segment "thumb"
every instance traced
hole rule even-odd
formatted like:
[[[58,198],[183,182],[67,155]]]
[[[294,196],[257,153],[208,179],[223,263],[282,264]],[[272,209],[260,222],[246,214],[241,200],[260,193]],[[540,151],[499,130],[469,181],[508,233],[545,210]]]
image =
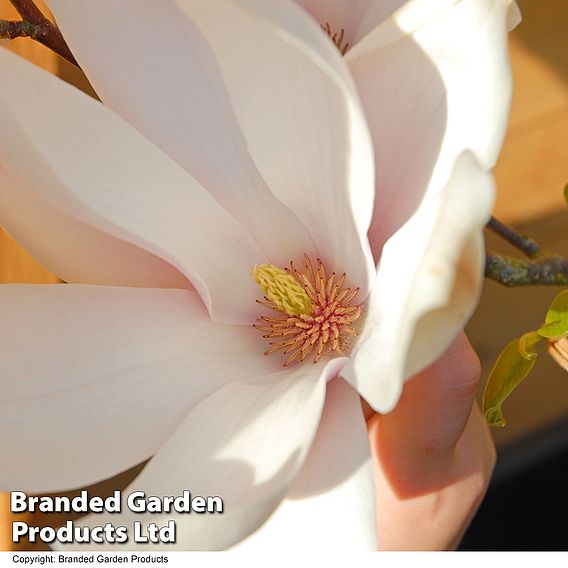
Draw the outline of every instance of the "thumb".
[[[424,484],[428,483],[428,469],[430,465],[432,476],[452,458],[453,452],[467,424],[476,395],[480,374],[479,360],[464,333],[461,333],[438,361],[406,383],[401,399],[395,409],[390,414],[373,416],[368,424],[372,442],[385,468],[391,469],[400,481],[407,477],[409,484],[417,479],[417,468],[420,472],[419,478]]]

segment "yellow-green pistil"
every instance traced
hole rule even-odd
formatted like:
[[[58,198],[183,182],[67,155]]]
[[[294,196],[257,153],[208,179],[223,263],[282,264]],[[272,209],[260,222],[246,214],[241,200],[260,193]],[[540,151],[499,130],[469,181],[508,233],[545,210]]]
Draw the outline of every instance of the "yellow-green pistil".
[[[349,305],[360,289],[344,287],[346,277],[345,273],[338,277],[334,271],[328,278],[322,261],[317,258],[315,270],[309,255],[305,254],[303,271],[298,270],[291,261],[289,269],[282,269],[270,264],[255,266],[251,274],[264,293],[264,299],[257,302],[280,314],[275,316],[261,316],[254,327],[264,333],[263,337],[272,340],[265,356],[280,350],[289,357],[282,364],[286,367],[295,362],[303,362],[312,351],[315,364],[329,350],[343,355],[348,348],[347,336],[358,335],[352,324],[361,316],[361,307]]]
[[[303,288],[294,278],[290,273],[271,264],[255,265],[252,273],[253,277],[267,298],[269,298],[277,307],[282,312],[292,315],[309,314],[312,310],[312,304],[310,299]]]

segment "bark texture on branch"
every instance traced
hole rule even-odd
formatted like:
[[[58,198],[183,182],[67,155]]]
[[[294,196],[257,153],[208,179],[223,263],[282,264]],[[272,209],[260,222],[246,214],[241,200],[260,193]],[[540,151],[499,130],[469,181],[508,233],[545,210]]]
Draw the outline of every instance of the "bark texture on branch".
[[[29,37],[47,47],[74,65],[79,67],[77,62],[66,43],[58,27],[47,18],[35,4],[32,0],[10,0],[10,2],[18,12],[22,18],[22,22],[11,22],[3,21],[14,28],[14,24],[19,24],[21,32],[32,31],[32,33],[22,33],[13,37],[5,36],[1,36],[10,39],[14,37]]]
[[[486,260],[485,276],[503,285],[510,287],[533,285],[545,285],[568,286],[568,260],[558,255],[545,256],[532,259],[521,259],[509,256],[488,254]]]

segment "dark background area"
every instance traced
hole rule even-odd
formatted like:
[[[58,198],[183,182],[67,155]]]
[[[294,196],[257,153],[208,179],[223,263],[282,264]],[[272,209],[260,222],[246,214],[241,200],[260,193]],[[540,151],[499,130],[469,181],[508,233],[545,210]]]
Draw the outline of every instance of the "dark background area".
[[[470,551],[564,551],[568,549],[568,419],[553,425],[518,444],[504,449],[500,452],[494,478],[486,497],[462,542],[459,550]]]

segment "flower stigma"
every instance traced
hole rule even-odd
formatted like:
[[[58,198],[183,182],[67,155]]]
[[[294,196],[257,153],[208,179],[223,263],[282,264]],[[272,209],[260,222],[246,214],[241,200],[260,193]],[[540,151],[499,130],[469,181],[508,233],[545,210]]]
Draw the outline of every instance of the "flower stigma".
[[[362,311],[361,306],[349,306],[358,293],[360,288],[345,287],[346,272],[339,276],[334,272],[328,277],[322,260],[317,258],[315,268],[309,256],[304,254],[303,270],[299,270],[291,260],[289,268],[282,269],[270,264],[256,265],[252,272],[253,279],[258,283],[265,297],[257,302],[279,315],[261,316],[253,326],[264,334],[263,338],[270,340],[269,347],[263,354],[268,355],[281,350],[283,354],[288,356],[282,366],[286,367],[296,362],[302,362],[313,353],[313,363],[317,363],[325,353],[332,352],[343,355],[350,351],[350,338],[358,334],[353,324],[360,318]]]
[[[326,32],[329,37],[336,46],[343,56],[349,49],[350,45],[345,39],[345,31],[342,27],[339,32],[335,32],[331,29],[330,24],[326,22],[325,25],[321,25],[322,30]]]

